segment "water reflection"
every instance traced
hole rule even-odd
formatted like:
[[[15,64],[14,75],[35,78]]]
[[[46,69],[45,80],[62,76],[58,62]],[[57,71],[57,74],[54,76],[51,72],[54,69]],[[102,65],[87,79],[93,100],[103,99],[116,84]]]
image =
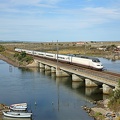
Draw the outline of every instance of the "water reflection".
[[[54,80],[58,88],[59,85],[59,87],[61,86],[65,86],[65,87],[73,92],[75,92],[75,94],[83,98],[84,99],[88,99],[86,100],[91,101],[103,99],[103,97],[101,89],[99,87],[91,88],[86,88],[85,85],[84,81],[82,82],[72,82],[72,81],[71,77],[56,77],[56,74],[54,73],[49,72],[51,71],[46,71],[43,69],[34,69],[30,70],[32,69],[27,70],[29,69],[25,69],[23,70],[22,68],[22,72],[28,71],[30,72],[35,71],[33,72],[37,71],[39,73],[40,71],[40,74],[44,75],[48,78],[50,79],[51,78]],[[96,97],[97,95],[97,99]]]
[[[45,70],[43,69],[38,69],[39,72],[44,75],[45,74]]]
[[[50,76],[51,75],[51,71],[45,71],[45,75]]]
[[[69,86],[71,82],[71,78],[69,77],[56,77],[56,84],[60,84],[68,86],[68,84]]]
[[[56,73],[51,73],[51,77],[54,81],[56,78]]]
[[[9,72],[13,72],[11,71],[13,70],[11,65],[9,65]]]
[[[102,90],[98,87],[85,87],[85,93],[87,96],[91,96],[93,94],[102,94]]]
[[[73,89],[77,89],[77,88],[85,86],[85,82],[83,81],[84,82],[80,81],[78,82],[72,82],[72,87]]]

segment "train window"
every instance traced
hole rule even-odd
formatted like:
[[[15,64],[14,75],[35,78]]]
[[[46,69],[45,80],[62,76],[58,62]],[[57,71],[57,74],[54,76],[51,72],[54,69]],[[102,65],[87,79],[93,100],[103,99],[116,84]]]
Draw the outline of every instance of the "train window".
[[[89,57],[85,56],[79,56],[82,58],[89,59]]]
[[[100,62],[99,59],[92,59],[93,62]]]
[[[37,53],[39,54],[37,55],[45,55],[43,54]]]
[[[72,57],[76,55],[72,54],[67,54],[67,56],[72,56]]]
[[[66,59],[63,57],[59,57],[58,55],[58,58],[62,59]]]
[[[47,55],[45,56],[52,57],[53,57],[53,55]]]

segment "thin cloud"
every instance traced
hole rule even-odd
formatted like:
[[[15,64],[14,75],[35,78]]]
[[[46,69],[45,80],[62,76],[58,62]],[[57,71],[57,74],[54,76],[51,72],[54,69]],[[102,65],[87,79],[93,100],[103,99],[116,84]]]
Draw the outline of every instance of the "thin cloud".
[[[106,25],[114,27],[109,23],[111,23],[116,26],[116,21],[118,21],[118,25],[119,27],[120,15],[120,9],[117,5],[117,8],[114,4],[112,7],[108,5],[107,7],[100,3],[99,6],[95,2],[93,3],[94,0],[76,0],[76,2],[75,2],[71,0],[43,0],[3,0],[0,5],[0,15],[1,19],[0,20],[0,25],[5,35],[6,30],[6,34],[11,31],[12,31],[14,35],[14,30],[16,34],[17,37],[17,32],[22,34],[23,32],[22,31],[24,30],[25,34],[27,30],[29,34],[37,31],[51,32],[53,35],[55,34],[50,31],[60,31],[60,33],[66,32],[67,30],[67,33],[72,33],[72,31],[76,33],[80,33],[77,31],[82,30],[86,31],[89,29],[95,29],[102,26]],[[28,28],[26,27],[30,28],[32,29],[26,29]],[[110,1],[114,2],[111,0],[110,0]],[[89,5],[87,4],[90,3]]]

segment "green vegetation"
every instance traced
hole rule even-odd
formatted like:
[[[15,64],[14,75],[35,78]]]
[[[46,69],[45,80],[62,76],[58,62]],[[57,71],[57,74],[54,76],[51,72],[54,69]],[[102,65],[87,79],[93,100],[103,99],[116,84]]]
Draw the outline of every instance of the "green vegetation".
[[[120,79],[118,83],[118,88],[111,94],[109,104],[108,102],[108,107],[115,112],[119,112],[120,110]]]
[[[104,120],[106,118],[101,114],[103,113],[97,112],[95,114],[94,112],[94,117],[99,120]]]
[[[29,56],[24,52],[20,52],[22,53],[15,53],[14,55],[15,59],[16,57],[18,61],[21,62],[25,62],[29,64],[30,63],[33,61],[33,57]]]
[[[0,45],[0,52],[6,51],[5,50],[4,46]]]
[[[116,60],[120,60],[120,56],[116,55],[115,51],[116,47],[120,45],[120,42],[114,42],[116,41],[110,42],[101,42],[91,41],[89,42],[57,42],[59,43],[55,42],[37,42],[39,43],[31,42],[11,42],[1,43],[1,45],[5,47],[6,50],[11,52],[15,52],[14,49],[17,48],[32,50],[34,50],[44,52],[57,53],[57,45],[58,47],[59,54],[80,54],[89,56],[102,57],[113,60],[115,59]]]
[[[117,48],[117,46],[113,44],[114,45],[110,45],[106,47],[107,52],[108,51],[112,51]]]

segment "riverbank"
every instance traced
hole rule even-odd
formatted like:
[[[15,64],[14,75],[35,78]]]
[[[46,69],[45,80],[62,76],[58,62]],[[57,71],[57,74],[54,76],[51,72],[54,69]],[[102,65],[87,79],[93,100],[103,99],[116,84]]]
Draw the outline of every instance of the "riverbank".
[[[8,106],[4,104],[0,104],[0,120],[3,120],[3,115],[2,111],[5,110],[9,110],[9,106]]]
[[[27,68],[36,67],[36,63],[35,65],[34,60],[31,64],[25,65],[20,65],[18,61],[15,61],[4,56],[0,54],[0,60],[2,60],[8,63],[9,64],[10,64],[16,67],[22,67]]]
[[[96,106],[95,106],[91,108],[90,108],[86,106],[83,107],[84,110],[92,117],[96,120],[120,120],[120,116],[119,115],[120,113],[117,113],[117,114],[109,109],[107,106],[108,102],[108,99],[104,100],[105,101],[101,100],[103,101],[98,101],[96,102]]]
[[[18,65],[15,61],[11,60],[4,56],[0,54],[0,59],[16,67],[19,67],[19,63]]]

